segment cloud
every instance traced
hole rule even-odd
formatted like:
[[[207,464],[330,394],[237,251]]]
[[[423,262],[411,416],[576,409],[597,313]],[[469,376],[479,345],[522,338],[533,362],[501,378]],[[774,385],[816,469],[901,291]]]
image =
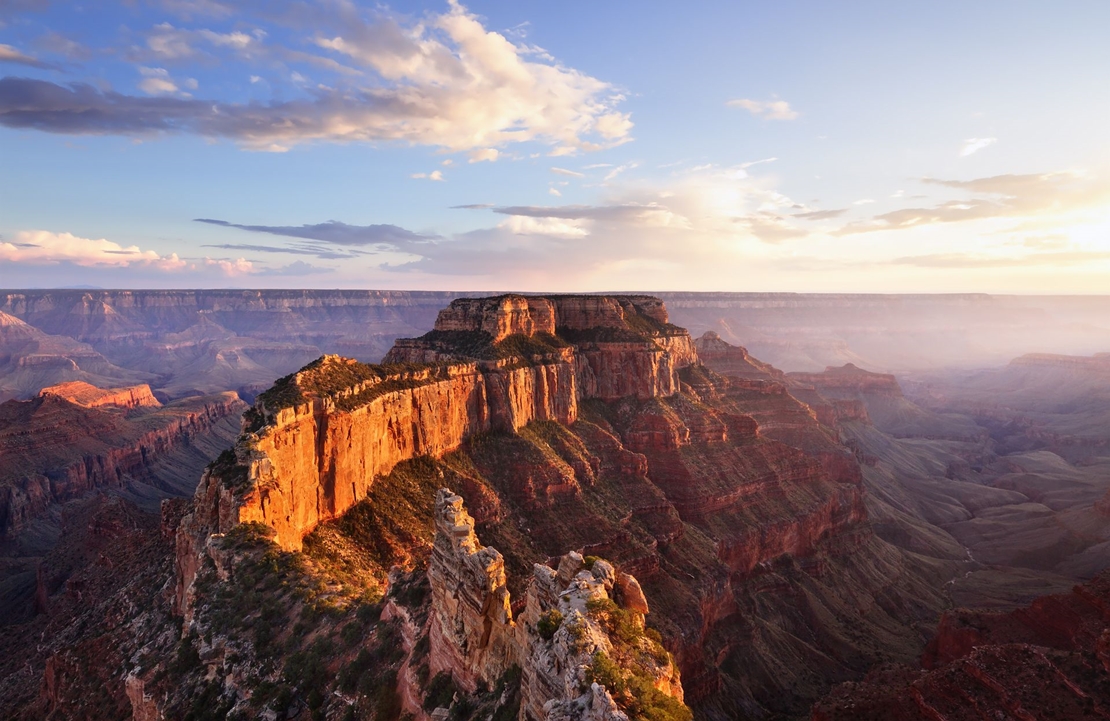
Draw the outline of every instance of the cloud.
[[[475,150],[470,152],[468,162],[471,163],[484,162],[482,161],[494,162],[498,159],[499,151],[494,148],[486,148]]]
[[[395,225],[381,224],[363,226],[351,225],[337,221],[298,226],[241,225],[222,220],[201,218],[194,221],[202,223],[241,230],[322,242],[349,248],[359,248],[372,247],[407,251],[434,240],[429,236],[421,235]],[[270,246],[262,252],[297,252],[288,251],[269,250]],[[246,248],[246,246],[225,246],[231,248]],[[327,258],[314,250],[312,254]]]
[[[209,50],[227,50],[243,58],[250,58],[266,54],[267,50],[261,45],[267,33],[259,29],[250,34],[239,30],[226,33],[222,33],[207,29],[187,29],[176,27],[166,21],[156,25],[147,32],[145,39],[146,49],[132,49],[129,54],[130,58],[139,60],[174,61],[202,57],[210,58],[215,57]],[[273,47],[272,52],[280,55],[285,48]]]
[[[10,45],[0,44],[0,63],[12,63],[40,69],[58,69],[57,66],[43,61],[23,53]]]
[[[635,162],[628,163],[618,166],[610,170],[604,177],[604,182],[609,182],[615,179],[624,172],[639,167],[639,163]]]
[[[204,258],[203,263],[204,267],[217,270],[224,275],[228,277],[233,277],[252,274],[255,272],[254,264],[244,258],[240,258],[232,260],[228,259],[218,259]]]
[[[847,212],[847,209],[831,209],[833,210],[811,211],[793,214],[792,217],[813,221],[832,219],[840,216]]]
[[[124,247],[106,239],[91,239],[79,237],[69,233],[57,233],[41,230],[16,232],[14,242],[0,241],[0,261],[33,265],[50,265],[66,262],[85,267],[110,266],[118,267],[147,266],[167,271],[179,270],[187,265],[174,254],[164,257],[153,251],[144,251],[136,246]]]
[[[926,184],[964,191],[967,197],[943,202],[928,208],[905,208],[878,215],[868,221],[846,225],[833,234],[840,235],[885,230],[897,230],[936,224],[988,219],[1033,216],[1049,213],[1061,213],[1103,205],[1110,201],[1110,184],[1098,179],[1067,172],[1019,175],[1011,174],[979,178],[966,181],[923,179]]]
[[[865,198],[853,202],[852,204],[856,206],[866,205],[868,204],[872,204],[876,202],[874,199],[869,198]]]
[[[303,276],[329,273],[333,273],[334,269],[325,267],[317,266],[301,261],[295,261],[291,263],[277,268],[270,268],[264,269],[258,272],[259,275],[272,276]]]
[[[308,142],[395,142],[438,147],[453,151],[479,151],[522,142],[540,142],[568,154],[611,147],[629,139],[631,120],[617,108],[624,98],[608,83],[545,58],[543,54],[485,28],[477,17],[455,1],[444,13],[424,15],[419,21],[404,20],[379,9],[363,9],[352,3],[299,4],[275,2],[259,14],[282,19],[297,30],[309,23],[319,31],[312,53],[262,42],[257,34],[182,29],[166,23],[154,27],[132,59],[152,67],[198,59],[202,48],[233,54],[219,62],[296,61],[299,67],[290,70],[306,80],[267,103],[241,100],[171,98],[167,80],[145,83],[153,97],[139,97],[82,83],[63,84],[11,77],[0,80],[0,125],[66,134],[115,134],[133,136],[180,133],[232,140],[249,149],[281,149]],[[312,77],[308,64],[322,72],[347,74],[342,82]]]
[[[804,237],[808,235],[807,231],[790,226],[782,217],[771,214],[761,213],[739,220],[747,225],[753,235],[766,243],[777,244],[785,241]]]
[[[737,107],[746,110],[754,116],[769,120],[792,120],[798,117],[799,113],[792,109],[787,101],[777,100],[760,101],[745,98],[730,100],[725,104],[729,107]]]
[[[461,205],[449,206],[449,209],[468,209],[472,210],[481,209],[487,209],[495,207],[494,204],[481,203],[479,204],[467,204]]]
[[[436,170],[429,173],[423,173],[425,172],[411,174],[410,177],[414,179],[425,179],[442,182],[445,181],[442,171]]]
[[[92,56],[90,49],[79,43],[56,32],[48,32],[34,41],[35,47],[46,52],[62,56],[71,61],[88,61]]]
[[[967,157],[997,142],[996,138],[991,137],[989,138],[970,138],[964,141],[964,144],[959,153],[961,157]]]
[[[1100,251],[1076,251],[1041,252],[1028,254],[1021,256],[992,256],[981,254],[956,253],[923,255],[902,257],[892,260],[891,264],[933,268],[988,268],[1017,267],[1043,265],[1076,265],[1099,261],[1110,260],[1110,252]]]
[[[572,177],[579,177],[577,178],[585,177],[583,173],[559,167],[553,167],[549,169],[553,173],[560,175]]]
[[[311,256],[322,259],[352,259],[372,254],[368,252],[350,249],[338,250],[318,245],[286,246],[271,246],[255,244],[206,244],[201,247],[229,250],[271,253],[281,253]]]
[[[570,205],[566,206],[513,206],[495,207],[493,211],[499,214],[522,217],[569,220],[584,220],[645,226],[680,226],[685,224],[686,220],[672,212],[668,207],[655,203],[646,204],[628,204],[601,206]]]
[[[187,97],[189,93],[184,93],[170,77],[168,71],[163,68],[140,67],[139,71],[144,79],[138,83],[138,88],[149,95],[176,94],[180,93]]]

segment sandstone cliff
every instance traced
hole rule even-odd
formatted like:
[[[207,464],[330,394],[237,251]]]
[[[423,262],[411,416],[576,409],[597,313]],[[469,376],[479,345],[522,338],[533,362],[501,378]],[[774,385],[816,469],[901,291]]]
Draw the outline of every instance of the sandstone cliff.
[[[80,381],[73,381],[47,387],[40,391],[39,396],[53,395],[87,408],[108,406],[126,409],[142,407],[158,407],[162,405],[152,394],[149,386],[145,384],[130,387],[105,389]]]
[[[206,475],[197,494],[235,505],[215,514],[239,522],[258,521],[274,528],[282,548],[299,549],[302,536],[323,520],[336,517],[364,496],[376,477],[389,472],[399,462],[422,455],[439,456],[458,447],[467,437],[488,430],[515,431],[534,421],[575,422],[580,401],[592,398],[608,399],[631,395],[643,398],[672,395],[679,390],[678,370],[696,362],[696,353],[685,332],[667,325],[662,304],[646,298],[557,297],[553,299],[510,297],[454,301],[427,338],[398,342],[384,366],[373,367],[328,355],[260,395],[249,417],[252,425],[235,452],[244,483],[231,496],[208,490],[207,485],[224,481]],[[549,333],[552,329],[579,341],[574,346]]]

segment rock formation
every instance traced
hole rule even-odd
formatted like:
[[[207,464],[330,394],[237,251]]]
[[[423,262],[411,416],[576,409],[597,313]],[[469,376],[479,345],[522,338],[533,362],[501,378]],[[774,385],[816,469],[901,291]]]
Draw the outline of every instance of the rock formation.
[[[678,671],[668,653],[653,639],[643,634],[646,603],[634,577],[617,571],[605,560],[592,559],[588,569],[582,556],[574,551],[562,557],[557,570],[536,563],[519,624],[513,620],[502,555],[492,548],[481,547],[461,497],[440,488],[435,501],[436,537],[427,575],[431,586],[430,663],[432,673],[449,672],[460,689],[473,694],[480,686],[491,687],[513,666],[522,668],[520,721],[628,721],[619,699],[636,705],[648,688],[667,698],[647,701],[681,713],[683,694]],[[620,620],[619,635],[611,635],[606,623],[615,624]],[[615,595],[625,601],[623,610],[613,601]],[[629,679],[642,685],[627,689]]]
[[[502,555],[492,548],[481,547],[474,531],[474,522],[464,507],[462,498],[445,489],[440,489],[435,500],[436,536],[428,571],[432,594],[429,638],[431,647],[430,664],[432,673],[448,672],[463,691],[473,693],[481,683],[491,688],[503,673],[518,660],[519,655]]]
[[[11,536],[53,505],[62,503],[101,487],[121,487],[128,478],[139,480],[150,477],[150,468],[170,452],[188,444],[220,422],[241,412],[245,406],[234,393],[186,399],[163,407],[149,393],[148,387],[100,390],[79,382],[46,388],[38,397],[27,401],[12,400],[0,405],[0,536]]]
[[[108,406],[126,409],[142,407],[158,407],[162,405],[152,394],[149,386],[145,384],[130,387],[105,389],[80,381],[72,381],[45,388],[39,392],[40,396],[53,395],[64,399],[72,403],[88,408]]]
[[[424,338],[399,342],[386,358],[392,364],[374,368],[329,355],[284,380],[258,398],[253,415],[256,427],[240,444],[236,454],[246,486],[233,497],[206,488],[220,479],[203,478],[197,496],[235,504],[214,514],[237,522],[262,522],[274,528],[282,548],[299,549],[303,535],[324,520],[338,516],[364,496],[375,477],[388,473],[397,463],[422,455],[439,456],[456,448],[469,436],[488,430],[515,431],[534,421],[575,422],[582,399],[633,396],[648,399],[676,394],[679,388],[678,371],[697,360],[686,331],[666,325],[662,304],[649,298],[556,297],[552,299],[509,296],[495,299],[457,300],[444,311],[442,322]],[[578,341],[574,346],[553,335],[544,346],[535,339],[551,328]],[[438,365],[415,368],[401,365],[432,362]]]

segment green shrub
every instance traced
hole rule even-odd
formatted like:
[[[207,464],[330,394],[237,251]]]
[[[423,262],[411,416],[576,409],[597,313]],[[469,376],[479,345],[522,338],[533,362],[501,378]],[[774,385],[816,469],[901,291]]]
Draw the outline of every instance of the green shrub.
[[[539,617],[537,624],[537,631],[541,638],[548,641],[551,640],[563,622],[563,615],[558,609],[550,609]]]

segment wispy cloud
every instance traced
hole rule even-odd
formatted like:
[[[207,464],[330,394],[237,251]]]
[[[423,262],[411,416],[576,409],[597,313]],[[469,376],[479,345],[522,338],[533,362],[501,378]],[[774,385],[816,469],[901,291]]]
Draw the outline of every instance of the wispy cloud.
[[[1102,251],[1076,251],[1037,252],[1014,256],[961,253],[937,254],[929,254],[896,258],[890,263],[898,265],[908,265],[929,268],[992,268],[1046,265],[1074,265],[1100,261],[1110,260],[1110,252]]]
[[[387,224],[360,226],[336,221],[298,226],[243,225],[215,219],[196,219],[197,222],[251,232],[282,236],[321,242],[348,248],[376,248],[408,251],[433,241],[432,237],[415,233],[399,226]],[[264,252],[299,252],[296,250],[278,250],[274,247],[228,245],[219,247],[260,250]],[[329,257],[314,249],[300,248],[318,257]]]
[[[798,111],[793,110],[787,101],[776,99],[763,101],[744,98],[727,101],[726,106],[745,109],[754,116],[769,120],[795,120],[799,115]]]
[[[967,198],[946,201],[931,207],[914,207],[901,209],[878,215],[867,221],[848,224],[834,233],[840,235],[886,230],[898,230],[935,224],[999,218],[1010,218],[1042,215],[1048,213],[1062,213],[1084,208],[1097,207],[1110,201],[1110,182],[1067,172],[1019,175],[1011,174],[980,178],[966,181],[923,179],[923,183],[967,192]]]
[[[792,217],[798,218],[804,220],[816,221],[832,219],[841,216],[848,210],[843,208],[837,209],[801,212],[792,214]]]
[[[559,167],[553,167],[549,169],[553,173],[560,175],[579,178],[584,177],[584,173],[579,172]]]
[[[32,56],[28,55],[9,45],[4,44],[0,44],[0,63],[6,63],[17,64],[40,69],[58,69],[56,65],[40,60]]]
[[[469,152],[468,163],[489,162],[495,162],[499,156],[499,151],[494,148],[484,148]]]
[[[993,137],[987,138],[970,138],[965,140],[959,154],[962,157],[967,157],[997,142],[997,139]]]
[[[441,170],[436,170],[428,173],[422,172],[410,174],[410,177],[414,179],[424,179],[441,182],[445,181],[445,178]]]

